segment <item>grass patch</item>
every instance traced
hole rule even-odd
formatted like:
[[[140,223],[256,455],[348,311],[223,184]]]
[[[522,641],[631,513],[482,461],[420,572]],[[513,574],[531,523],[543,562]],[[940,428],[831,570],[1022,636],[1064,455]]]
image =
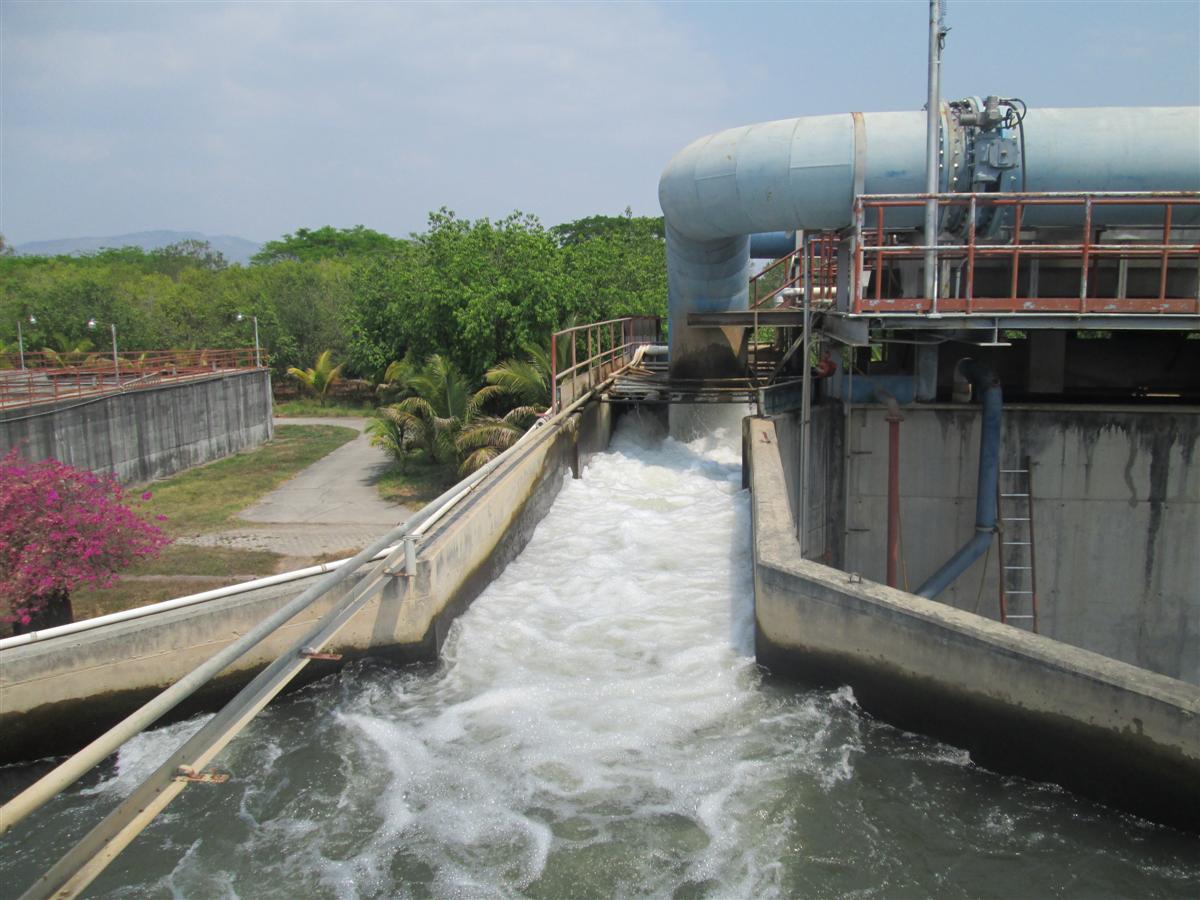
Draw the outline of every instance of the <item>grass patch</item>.
[[[344,401],[331,401],[325,405],[312,398],[301,398],[292,400],[274,403],[274,415],[278,417],[368,417],[374,414],[376,407],[372,402],[351,403]]]
[[[143,504],[142,511],[152,516],[164,514],[167,518],[163,528],[171,535],[194,534],[222,529],[240,511],[300,471],[356,437],[358,432],[349,428],[328,425],[310,426],[284,425],[275,429],[275,439],[262,447],[201,466],[152,484],[153,498]]]
[[[408,460],[403,463],[394,463],[381,477],[377,483],[379,494],[384,500],[416,508],[424,505],[437,497],[458,480],[455,467],[451,465],[435,464]]]
[[[121,576],[170,576],[181,574],[230,578],[241,575],[252,575],[258,577],[274,574],[282,556],[274,552],[223,547],[212,547],[183,544],[175,544],[165,548],[157,559],[143,560],[122,572]]]
[[[236,583],[234,579],[227,578],[168,578],[152,581],[126,581],[104,589],[78,589],[71,594],[73,614],[76,621],[125,610],[214,589]]]
[[[307,563],[313,566],[352,558],[365,548],[359,547],[349,547],[343,549],[327,552],[312,558]]]
[[[281,556],[273,552],[219,547],[207,547],[177,544],[165,548],[157,559],[142,561],[121,573],[120,580],[110,588],[79,588],[71,594],[75,619],[89,618],[233,584],[250,577],[262,577],[275,573]]]

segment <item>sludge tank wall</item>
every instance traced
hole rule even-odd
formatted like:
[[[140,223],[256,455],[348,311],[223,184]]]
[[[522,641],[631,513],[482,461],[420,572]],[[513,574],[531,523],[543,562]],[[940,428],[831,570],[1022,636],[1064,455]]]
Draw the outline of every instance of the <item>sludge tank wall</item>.
[[[29,407],[14,407],[0,412],[0,454],[16,447],[29,459],[53,458],[83,469],[111,473],[125,483],[146,482],[260,445],[273,437],[270,371],[261,369],[151,386],[83,400],[72,399]]]
[[[1194,464],[1200,447],[1200,416],[1195,408],[1010,405],[1005,407],[1001,449],[1001,468],[1020,468],[1025,456],[1031,460],[1035,557],[1042,635],[1162,674],[1200,685],[1200,472]],[[825,405],[815,411],[809,482],[809,539],[806,555],[883,584],[886,564],[888,428],[883,407],[855,407],[847,421],[840,405]],[[973,533],[979,446],[979,408],[947,404],[904,408],[900,434],[901,551],[900,588],[914,589]],[[996,542],[938,600],[992,619],[998,618],[999,566]],[[796,416],[780,416],[778,420],[784,465],[794,470],[799,461]],[[796,471],[790,472],[788,492],[793,518],[797,508]],[[1003,515],[1023,515],[1009,505]]]
[[[819,685],[850,685],[861,708],[901,728],[932,735],[967,750],[975,763],[1057,784],[1143,816],[1200,832],[1200,692],[1192,685],[871,581],[801,556],[786,487],[784,453],[773,419],[752,417],[745,420],[743,439],[752,509],[756,656],[770,672]]]

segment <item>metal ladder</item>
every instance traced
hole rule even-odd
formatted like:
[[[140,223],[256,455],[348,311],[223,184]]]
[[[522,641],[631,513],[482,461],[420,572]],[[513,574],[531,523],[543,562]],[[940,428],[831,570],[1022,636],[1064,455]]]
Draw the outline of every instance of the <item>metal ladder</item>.
[[[1039,632],[1039,618],[1036,573],[1033,512],[1033,492],[1030,460],[1027,456],[1021,459],[1020,468],[1000,469],[997,506],[1000,522],[998,550],[999,580],[999,622],[1024,628],[1035,633]]]

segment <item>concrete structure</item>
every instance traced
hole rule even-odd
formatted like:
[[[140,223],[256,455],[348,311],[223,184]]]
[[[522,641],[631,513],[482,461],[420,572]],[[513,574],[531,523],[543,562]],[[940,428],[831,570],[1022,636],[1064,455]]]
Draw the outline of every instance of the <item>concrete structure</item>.
[[[1009,403],[1004,410],[1001,467],[1014,468],[1027,456],[1033,471],[1035,542],[1042,634],[1168,676],[1200,685],[1200,473],[1194,463],[1200,444],[1200,411],[1193,407],[1162,406],[1114,407]],[[875,581],[885,581],[888,438],[883,406],[854,406],[847,420],[839,403],[821,406],[814,417],[806,555]],[[979,433],[979,406],[958,404],[921,404],[904,407],[900,435],[900,501],[904,568],[899,586],[913,590],[973,533]],[[989,555],[976,562],[938,600],[995,620],[998,614],[998,560],[994,543]],[[797,416],[785,415],[776,420],[787,471],[788,495],[794,508],[799,493],[795,469],[799,454]]]
[[[744,443],[752,501],[758,661],[774,672],[828,685],[851,684],[862,708],[902,727],[936,736],[965,748],[983,765],[1057,783],[1142,815],[1192,830],[1200,830],[1200,691],[1193,686],[891,588],[800,557],[780,436],[771,419],[746,419]]]
[[[80,747],[303,591],[310,582],[301,581],[0,651],[0,763],[66,752]],[[612,424],[612,407],[594,402],[580,412],[553,419],[425,534],[419,546],[416,578],[397,577],[363,608],[328,648],[348,660],[371,654],[402,662],[435,661],[450,624],[520,550],[556,496],[565,474],[607,446]],[[297,616],[226,670],[221,677],[173,712],[177,718],[219,705],[300,636],[371,570],[365,570]],[[305,682],[328,674],[339,664],[313,661],[303,673]]]
[[[185,381],[175,381],[120,393],[0,410],[0,454],[16,446],[30,459],[54,458],[79,468],[114,473],[122,482],[145,482],[261,444],[273,436],[269,371],[265,369],[231,371]]]

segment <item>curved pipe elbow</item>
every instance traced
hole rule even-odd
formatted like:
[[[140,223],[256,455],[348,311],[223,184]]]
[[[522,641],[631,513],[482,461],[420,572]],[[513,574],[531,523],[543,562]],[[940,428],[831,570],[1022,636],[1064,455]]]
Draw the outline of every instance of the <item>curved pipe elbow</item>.
[[[993,530],[978,531],[972,539],[965,544],[931,577],[915,591],[916,595],[929,599],[934,599],[947,588],[968,568],[988,550],[993,538]]]

